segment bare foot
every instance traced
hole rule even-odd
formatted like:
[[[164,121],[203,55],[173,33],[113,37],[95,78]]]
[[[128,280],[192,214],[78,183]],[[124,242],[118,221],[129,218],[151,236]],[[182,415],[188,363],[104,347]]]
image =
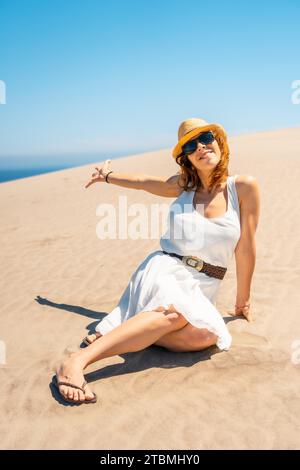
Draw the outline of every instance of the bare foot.
[[[96,340],[101,337],[103,336],[98,332],[95,332],[95,333],[88,335],[84,338],[83,342],[88,345],[89,344],[91,344]]]
[[[80,356],[77,352],[71,355],[56,368],[56,372],[57,382],[64,382],[71,383],[83,389],[84,390],[80,390],[72,387],[73,386],[61,385],[59,386],[59,390],[62,396],[67,399],[72,400],[76,403],[92,400],[95,396],[93,392],[90,389],[88,385],[82,385],[86,382],[83,373],[83,369],[79,358]]]

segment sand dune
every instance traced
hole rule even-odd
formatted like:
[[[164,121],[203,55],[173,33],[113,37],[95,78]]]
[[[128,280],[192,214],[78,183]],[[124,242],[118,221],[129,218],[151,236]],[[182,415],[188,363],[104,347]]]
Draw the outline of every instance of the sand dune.
[[[300,435],[300,365],[292,363],[292,355],[300,345],[300,253],[299,249],[300,225],[298,221],[300,166],[299,162],[300,128],[291,128],[230,138],[230,174],[251,174],[257,178],[261,194],[261,216],[257,234],[257,261],[252,286],[252,301],[255,321],[252,325],[241,319],[232,319],[227,312],[233,309],[235,298],[235,268],[233,259],[220,289],[217,306],[226,319],[233,338],[233,347],[227,352],[206,351],[194,353],[172,353],[156,346],[152,346],[140,352],[108,358],[90,367],[86,375],[100,400],[95,406],[64,406],[49,386],[55,363],[69,352],[77,349],[81,339],[103,316],[113,309],[137,264],[151,251],[159,248],[159,240],[100,240],[96,235],[96,207],[103,202],[117,204],[120,195],[127,195],[129,203],[169,202],[173,200],[108,184],[98,184],[85,191],[84,187],[93,169],[93,164],[0,184],[1,218],[1,292],[0,339],[6,347],[6,364],[0,365],[0,445],[2,449],[162,449],[299,449]],[[178,171],[169,149],[112,160],[112,168],[117,171],[143,172],[156,175],[170,175]]]

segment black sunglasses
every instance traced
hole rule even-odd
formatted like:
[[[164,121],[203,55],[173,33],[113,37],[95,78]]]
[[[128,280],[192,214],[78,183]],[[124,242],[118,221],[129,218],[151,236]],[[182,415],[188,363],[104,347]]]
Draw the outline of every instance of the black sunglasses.
[[[215,139],[214,135],[212,131],[208,131],[201,134],[194,139],[189,141],[182,146],[182,153],[184,154],[188,154],[192,153],[196,150],[198,146],[198,142],[202,143],[203,144],[211,144]]]

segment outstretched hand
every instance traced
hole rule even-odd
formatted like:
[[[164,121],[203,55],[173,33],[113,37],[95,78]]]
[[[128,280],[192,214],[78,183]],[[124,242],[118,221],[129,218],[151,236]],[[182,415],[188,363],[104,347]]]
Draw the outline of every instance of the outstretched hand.
[[[95,167],[96,171],[97,172],[92,173],[91,179],[88,182],[85,186],[85,188],[87,188],[93,184],[99,182],[105,182],[105,178],[107,174],[110,170],[110,164],[111,160],[109,159],[105,161],[101,167]]]

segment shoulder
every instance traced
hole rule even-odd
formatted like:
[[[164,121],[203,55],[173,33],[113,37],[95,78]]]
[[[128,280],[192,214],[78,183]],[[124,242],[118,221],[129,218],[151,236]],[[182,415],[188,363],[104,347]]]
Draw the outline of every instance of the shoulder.
[[[250,175],[237,175],[235,179],[235,183],[238,196],[239,200],[239,203],[245,202],[250,200],[254,198],[258,198],[259,194],[259,186],[257,180],[254,176]]]
[[[183,191],[183,189],[180,185],[181,180],[182,176],[180,172],[179,171],[174,175],[173,175],[166,180],[165,182],[167,186],[168,190],[168,195],[171,197],[176,197],[180,196]]]

